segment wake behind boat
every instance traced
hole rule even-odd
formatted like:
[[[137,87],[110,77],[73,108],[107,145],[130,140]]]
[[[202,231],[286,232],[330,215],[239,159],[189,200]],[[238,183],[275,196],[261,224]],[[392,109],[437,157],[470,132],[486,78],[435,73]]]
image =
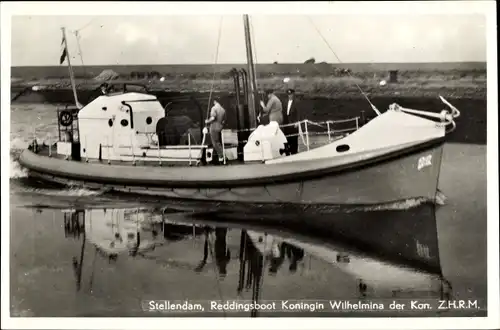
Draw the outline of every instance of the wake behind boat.
[[[306,120],[281,126],[272,121],[266,125],[256,125],[256,109],[257,90],[248,17],[244,17],[249,79],[244,71],[242,78],[243,94],[246,104],[237,109],[238,129],[227,129],[222,132],[223,166],[211,166],[215,151],[206,144],[207,131],[203,129],[203,138],[200,145],[188,132],[185,144],[172,144],[168,137],[176,134],[176,127],[164,128],[171,118],[154,95],[127,91],[102,95],[84,107],[79,104],[75,90],[75,107],[58,110],[59,138],[56,144],[41,145],[36,141],[20,155],[19,163],[29,170],[29,175],[46,181],[121,192],[163,196],[171,198],[213,202],[222,209],[231,209],[233,203],[262,206],[281,204],[343,206],[382,204],[411,199],[435,201],[441,164],[442,148],[448,134],[455,128],[454,120],[461,113],[441,96],[442,102],[452,110],[439,113],[409,109],[393,103],[383,114],[367,99],[377,116],[350,134],[337,136],[331,126],[334,122],[316,123]],[[307,149],[291,156],[283,128],[290,125],[297,125]],[[310,147],[308,125],[319,125],[327,126],[327,140],[317,148]],[[236,98],[240,99],[239,80],[235,80]]]

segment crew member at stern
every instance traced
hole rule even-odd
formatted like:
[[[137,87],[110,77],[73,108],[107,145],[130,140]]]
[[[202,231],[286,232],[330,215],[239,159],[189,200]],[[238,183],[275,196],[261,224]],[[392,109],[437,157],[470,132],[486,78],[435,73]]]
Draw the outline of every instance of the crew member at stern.
[[[210,137],[214,148],[217,154],[220,163],[224,161],[224,156],[223,149],[221,141],[221,136],[222,130],[225,124],[226,117],[226,113],[225,109],[221,106],[220,101],[217,97],[213,101],[213,107],[211,108],[210,117],[205,122],[209,127]]]

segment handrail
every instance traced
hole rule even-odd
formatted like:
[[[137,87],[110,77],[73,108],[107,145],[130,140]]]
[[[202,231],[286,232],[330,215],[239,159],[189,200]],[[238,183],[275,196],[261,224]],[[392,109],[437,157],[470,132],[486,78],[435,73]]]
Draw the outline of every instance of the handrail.
[[[307,119],[293,123],[278,126],[281,128],[286,127],[297,126],[299,132],[290,134],[285,134],[285,137],[300,136],[304,145],[309,151],[312,145],[324,145],[324,143],[310,142],[310,136],[320,136],[324,135],[328,137],[328,142],[330,142],[334,139],[332,135],[348,133],[359,129],[359,117],[353,117],[353,118],[338,120],[330,120],[322,122],[313,122]],[[157,146],[160,164],[162,163],[161,156],[161,150],[170,149],[182,149],[187,148],[189,151],[189,156],[187,159],[191,161],[191,153],[193,147],[200,148],[209,148],[205,145],[196,145],[192,144],[192,137],[190,132],[188,132],[188,145],[170,145],[163,149],[159,146],[159,135],[155,132],[144,132],[138,131],[136,134],[150,136],[147,141],[153,141],[152,145]],[[338,123],[345,123],[347,122],[354,122],[356,123],[355,127],[334,130],[331,126]],[[308,124],[326,129],[326,132],[318,132],[310,131]],[[226,159],[226,148],[222,135],[222,141],[224,160]],[[243,131],[252,131],[255,129],[245,129],[237,130],[230,130],[237,133]],[[248,142],[248,140],[243,140],[242,143]],[[304,124],[304,132],[302,129],[302,124]]]
[[[346,133],[358,130],[358,116],[350,119],[335,121],[331,120],[323,122],[313,122],[307,119],[293,123],[282,125],[279,127],[297,126],[297,133],[287,134],[284,137],[300,136],[308,151],[314,145],[323,145],[327,141],[319,142],[310,142],[310,136],[328,136],[327,142],[331,142],[333,139],[332,135]],[[148,136],[149,149],[153,150],[157,150],[158,161],[161,167],[164,160],[172,159],[181,160],[187,160],[191,166],[193,161],[201,159],[201,157],[193,157],[192,151],[207,148],[207,145],[201,145],[193,144],[193,137],[190,132],[187,132],[187,145],[170,145],[163,148],[160,145],[160,140],[157,132],[143,132],[137,131],[136,135],[144,135]],[[107,149],[107,163],[111,164],[111,158],[117,157],[118,160],[123,157],[115,147],[129,149],[130,154],[125,156],[132,157],[132,161],[135,165],[138,159],[138,145],[134,143],[134,136],[131,134],[129,143],[125,142],[122,146],[119,142],[117,145],[109,141],[109,136],[106,136],[106,145],[100,146]],[[187,157],[168,157],[165,153],[166,150],[177,150],[187,149],[189,153]],[[335,123],[346,123],[345,122],[356,121],[356,127],[350,128],[332,130],[331,125]],[[320,132],[310,131],[308,125],[311,124],[314,126],[325,127],[328,130]],[[224,133],[221,138],[223,153],[223,162],[226,163],[226,146],[224,142]],[[84,144],[87,149],[87,136],[84,136]],[[111,157],[110,149],[114,150],[115,157]],[[302,130],[302,124],[304,124],[305,131]],[[248,140],[239,141],[245,143],[249,141]],[[88,159],[88,154],[86,149],[86,159]],[[239,131],[237,130],[232,130],[233,133]]]
[[[318,122],[314,122],[310,120],[306,119],[292,123],[279,125],[280,128],[295,126],[297,125],[298,126],[307,122],[314,125],[319,127],[326,128],[324,125],[328,123],[333,124],[343,123],[353,121],[358,121],[360,117],[352,117],[352,118],[340,120],[331,120]],[[253,131],[257,128],[249,128],[251,129],[246,129],[234,130],[237,132],[244,132]]]
[[[389,106],[389,110],[394,111],[400,111],[417,115],[425,116],[430,118],[439,119],[441,122],[437,124],[445,127],[452,124],[452,127],[446,131],[447,134],[452,132],[456,128],[456,124],[454,119],[460,117],[460,111],[454,106],[441,96],[439,96],[442,102],[452,110],[451,114],[448,110],[442,110],[439,114],[434,112],[412,109],[403,107],[396,103],[394,103]]]
[[[134,128],[133,121],[133,111],[132,106],[125,101],[121,101],[122,105],[127,106],[129,108],[130,114],[130,128],[132,129]]]
[[[121,102],[131,103],[135,103],[150,102],[156,102],[160,101],[156,98],[154,99],[149,99],[133,100],[127,100]]]

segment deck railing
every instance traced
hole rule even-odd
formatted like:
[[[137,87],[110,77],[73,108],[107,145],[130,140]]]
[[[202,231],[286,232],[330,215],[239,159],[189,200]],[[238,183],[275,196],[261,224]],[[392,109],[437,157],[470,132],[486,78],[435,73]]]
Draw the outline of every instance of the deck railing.
[[[301,141],[299,152],[312,149],[332,142],[359,129],[359,117],[349,118],[349,119],[333,121],[316,122],[306,119],[298,122],[279,126],[283,130],[291,126],[296,126],[296,133],[284,135],[287,137],[294,136],[299,136]],[[166,161],[181,161],[184,159],[190,165],[198,161],[202,154],[202,149],[208,149],[207,145],[196,144],[197,139],[188,131],[185,137],[187,144],[177,144],[162,146],[160,144],[160,138],[156,132],[137,132],[138,135],[146,135],[150,147],[156,148],[157,152],[157,159],[160,166]],[[101,150],[106,149],[106,157],[104,157],[104,153],[100,153],[102,159],[107,158],[108,165],[115,158],[111,156],[110,148],[117,147],[109,141],[109,136],[106,136],[106,145],[100,145]],[[127,158],[132,158],[132,164],[136,164],[138,159],[136,158],[137,147],[134,143],[134,138],[130,134],[130,144],[119,147],[130,148],[130,153]],[[165,155],[164,150],[178,150],[186,148],[188,152],[188,157],[169,157]],[[89,162],[88,150],[87,146],[88,140],[88,136],[83,136],[83,148],[85,151],[85,161]],[[225,133],[221,137],[221,142],[223,150],[223,162],[226,163],[226,148]],[[200,150],[199,157],[193,157],[192,153],[195,149]],[[49,143],[49,156],[52,156],[52,143]],[[261,143],[261,148],[262,160],[264,160],[264,153],[263,146]],[[119,155],[117,161],[123,161],[122,155]],[[255,129],[241,130],[252,133]],[[239,132],[236,130],[228,130],[234,134]],[[34,134],[36,138],[36,129],[34,128]],[[65,159],[70,159],[68,155]],[[248,141],[239,141],[245,143]],[[51,139],[49,134],[49,140]]]

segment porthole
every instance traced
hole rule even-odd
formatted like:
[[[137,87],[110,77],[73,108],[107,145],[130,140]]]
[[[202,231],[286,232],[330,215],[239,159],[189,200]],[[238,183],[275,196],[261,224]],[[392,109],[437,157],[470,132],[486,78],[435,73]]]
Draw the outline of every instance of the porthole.
[[[107,111],[107,107],[102,107],[103,112],[104,111]]]
[[[113,125],[113,120],[111,119],[109,119],[108,122],[109,127],[112,127]]]
[[[349,150],[350,150],[350,149],[349,145],[343,144],[341,145],[339,145],[336,147],[336,151],[339,152],[345,152]]]
[[[152,119],[149,115],[146,119],[146,124],[149,125],[152,123]]]
[[[124,119],[123,118],[120,122],[123,127],[126,127],[128,124],[128,120]]]

